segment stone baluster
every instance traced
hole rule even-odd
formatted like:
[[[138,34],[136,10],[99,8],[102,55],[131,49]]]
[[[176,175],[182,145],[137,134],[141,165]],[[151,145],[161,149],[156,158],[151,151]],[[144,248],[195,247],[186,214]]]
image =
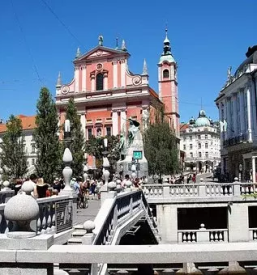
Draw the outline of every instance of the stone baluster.
[[[93,221],[89,220],[88,220],[84,222],[83,227],[86,231],[86,233],[82,238],[82,244],[85,245],[91,245],[93,242],[95,236],[93,232],[93,231],[95,228],[95,223]]]

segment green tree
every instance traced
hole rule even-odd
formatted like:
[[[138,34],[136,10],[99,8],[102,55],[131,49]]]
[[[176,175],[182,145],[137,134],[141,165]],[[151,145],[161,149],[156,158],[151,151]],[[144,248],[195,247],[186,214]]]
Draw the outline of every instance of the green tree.
[[[7,177],[19,178],[25,175],[27,171],[27,164],[24,149],[24,137],[22,133],[22,125],[21,120],[13,115],[11,115],[6,125],[7,126],[7,130],[2,139],[2,143],[0,145],[1,150],[0,157],[1,161],[1,165],[3,169],[3,175]]]
[[[52,184],[54,179],[56,176],[61,163],[61,146],[59,141],[58,132],[58,116],[56,108],[55,103],[48,89],[43,87],[40,92],[40,96],[37,104],[36,127],[33,133],[37,150],[37,157],[36,170],[38,175],[42,175],[46,183]]]
[[[149,170],[149,174],[153,175],[157,175],[161,178],[162,175],[170,175],[178,172],[179,168],[179,164],[177,144],[177,139],[173,131],[170,127],[168,123],[164,119],[163,114],[161,111],[154,124],[150,124],[148,128],[144,134],[144,149],[146,158],[148,161]]]
[[[118,146],[119,142],[119,136],[114,136],[98,137],[92,136],[86,141],[85,146],[85,152],[95,157],[96,161],[96,164],[97,168],[101,168],[102,164],[103,154],[104,149],[105,151],[104,144],[104,140],[106,137],[108,141],[107,144],[107,148],[108,154],[107,156],[110,163],[111,169],[112,167],[111,172],[115,172],[113,171],[116,170],[116,163],[119,159],[120,155]]]
[[[85,160],[84,157],[84,150],[85,142],[79,115],[77,113],[77,109],[75,105],[74,100],[75,99],[71,98],[68,103],[66,110],[66,119],[70,120],[71,126],[71,142],[69,147],[71,151],[73,158],[73,162],[71,166],[73,170],[73,174],[75,177],[84,175],[83,174],[83,164]]]

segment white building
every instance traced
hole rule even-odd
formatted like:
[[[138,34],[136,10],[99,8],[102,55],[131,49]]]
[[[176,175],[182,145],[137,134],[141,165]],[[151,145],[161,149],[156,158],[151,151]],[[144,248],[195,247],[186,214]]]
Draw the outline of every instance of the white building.
[[[257,86],[257,45],[249,49],[246,54],[246,58],[236,71],[234,75],[231,74],[231,66],[228,70],[228,77],[225,86],[223,87],[215,101],[219,110],[219,115],[221,123],[221,156],[222,160],[221,163],[223,173],[228,173],[231,177],[240,176],[245,180],[254,179],[254,183],[256,180],[256,168],[257,146],[257,111],[256,107],[257,93],[256,84]]]
[[[35,168],[36,159],[37,159],[35,143],[33,140],[33,131],[35,127],[35,116],[28,116],[20,115],[18,116],[17,116],[21,121],[23,129],[24,141],[24,147],[27,160],[28,171],[28,175],[34,172]],[[2,142],[2,138],[6,131],[6,124],[2,123],[0,123],[0,143]],[[1,168],[1,164],[0,162],[0,166]]]
[[[212,170],[215,167],[219,165],[220,161],[220,145],[219,124],[214,122],[209,118],[207,118],[204,110],[201,110],[197,119],[191,118],[189,123],[181,124],[180,131],[181,140],[180,145],[180,150],[185,151],[185,167],[188,169],[195,169],[198,171],[203,171],[203,172]]]

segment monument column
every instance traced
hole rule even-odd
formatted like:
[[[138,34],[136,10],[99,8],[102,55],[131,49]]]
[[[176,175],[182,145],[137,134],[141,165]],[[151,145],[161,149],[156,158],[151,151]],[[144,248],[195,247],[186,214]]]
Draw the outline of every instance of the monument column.
[[[120,113],[120,126],[121,132],[125,132],[126,134],[126,120],[127,116],[126,113],[126,109],[122,109]]]

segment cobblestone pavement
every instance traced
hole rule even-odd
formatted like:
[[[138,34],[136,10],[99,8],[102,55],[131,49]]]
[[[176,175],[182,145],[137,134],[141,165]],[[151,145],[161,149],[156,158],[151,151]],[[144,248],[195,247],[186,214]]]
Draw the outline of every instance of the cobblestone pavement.
[[[89,200],[88,203],[88,208],[84,209],[77,209],[77,217],[75,223],[76,224],[82,224],[87,220],[94,220],[100,208],[100,200],[95,199],[93,200]]]

